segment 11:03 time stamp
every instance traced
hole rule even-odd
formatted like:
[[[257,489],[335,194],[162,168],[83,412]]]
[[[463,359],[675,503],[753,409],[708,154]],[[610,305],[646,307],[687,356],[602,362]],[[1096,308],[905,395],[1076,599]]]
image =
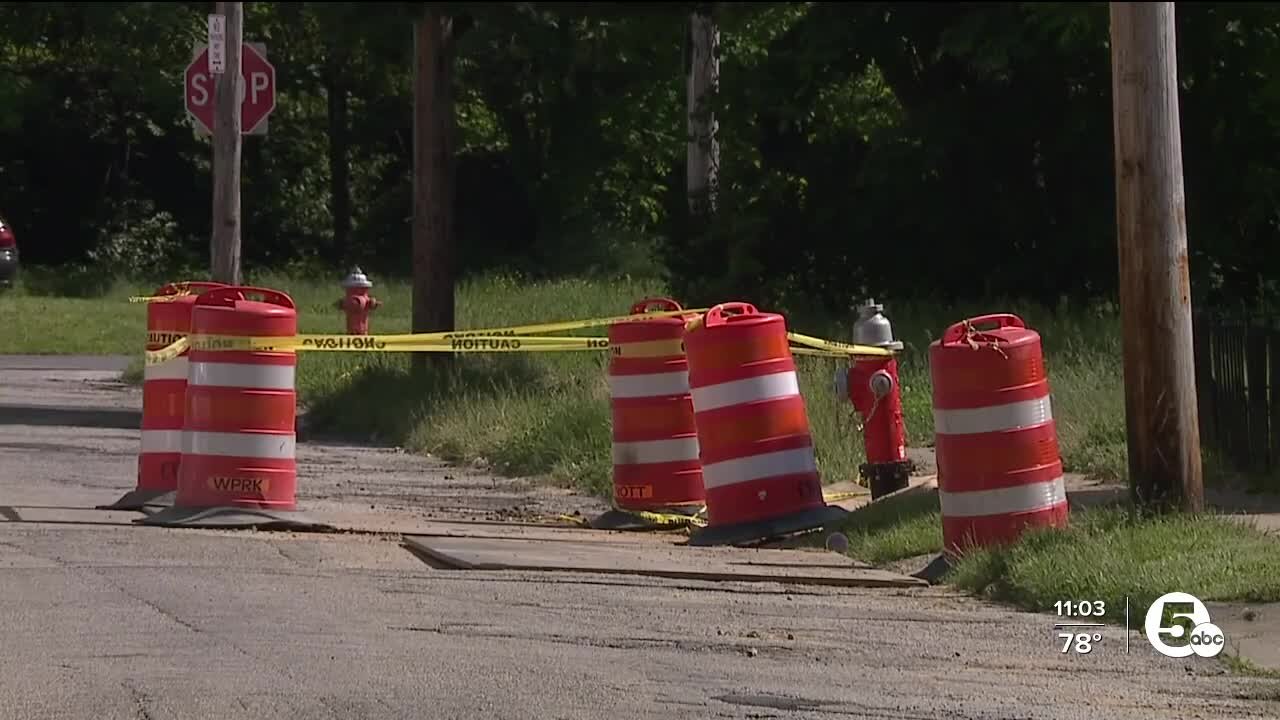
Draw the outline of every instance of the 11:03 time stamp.
[[[1101,631],[1105,624],[1104,620],[1108,610],[1106,602],[1102,600],[1058,600],[1053,606],[1059,621],[1054,624],[1058,639],[1061,643],[1060,652],[1065,654],[1073,651],[1077,654],[1089,654],[1103,638]],[[1127,653],[1128,604],[1126,597],[1125,615],[1126,637],[1125,644]]]

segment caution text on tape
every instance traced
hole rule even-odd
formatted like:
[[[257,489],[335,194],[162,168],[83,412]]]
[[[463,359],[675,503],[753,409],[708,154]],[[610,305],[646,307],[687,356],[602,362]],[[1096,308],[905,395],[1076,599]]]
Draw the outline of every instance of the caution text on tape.
[[[554,352],[599,351],[608,349],[608,338],[580,337],[509,336],[438,339],[407,336],[302,335],[286,337],[259,337],[191,335],[159,350],[146,350],[146,364],[155,364],[175,358],[188,349],[198,351],[283,352],[310,351],[383,352],[453,352],[458,353],[487,352]]]
[[[186,333],[159,331],[148,331],[146,342],[148,346],[157,346],[166,347],[186,337]]]
[[[179,357],[189,349],[189,338],[183,337],[171,344],[159,350],[147,350],[145,353],[145,364],[149,366],[167,362],[175,359]]]
[[[216,335],[192,335],[189,339],[193,350],[272,351],[318,351],[403,352],[431,351],[448,352],[512,352],[586,350],[603,350],[608,348],[608,338],[586,337],[524,336],[475,336],[448,338],[437,338],[409,335],[299,335],[287,337],[249,337]]]

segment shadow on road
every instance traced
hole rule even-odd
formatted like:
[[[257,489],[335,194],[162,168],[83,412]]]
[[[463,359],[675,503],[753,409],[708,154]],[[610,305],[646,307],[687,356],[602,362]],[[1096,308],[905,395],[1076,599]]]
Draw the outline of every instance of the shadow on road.
[[[0,425],[60,426],[136,430],[141,427],[142,412],[134,409],[80,408],[48,406],[12,405],[0,405]]]
[[[105,512],[96,508],[80,506],[10,505],[0,505],[0,526],[7,523],[24,524],[89,526],[133,526],[136,518],[152,515],[158,509],[146,507],[136,511],[115,511]]]

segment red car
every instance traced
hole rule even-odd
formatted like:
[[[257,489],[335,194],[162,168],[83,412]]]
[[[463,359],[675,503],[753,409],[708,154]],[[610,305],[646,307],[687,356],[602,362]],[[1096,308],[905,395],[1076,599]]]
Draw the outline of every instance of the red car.
[[[0,286],[6,286],[10,284],[17,272],[19,263],[18,252],[16,237],[11,227],[4,219],[0,217]]]

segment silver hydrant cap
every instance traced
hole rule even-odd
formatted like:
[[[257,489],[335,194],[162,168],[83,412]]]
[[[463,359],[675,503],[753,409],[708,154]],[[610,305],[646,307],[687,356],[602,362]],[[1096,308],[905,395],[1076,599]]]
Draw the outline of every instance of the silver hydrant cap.
[[[341,286],[344,288],[372,288],[372,283],[367,277],[359,266],[353,268],[347,277],[342,281]]]
[[[902,349],[902,343],[893,338],[891,323],[882,313],[884,308],[882,304],[876,303],[874,299],[868,298],[858,309],[858,317],[853,326],[853,339],[855,343],[880,347],[895,350]]]

